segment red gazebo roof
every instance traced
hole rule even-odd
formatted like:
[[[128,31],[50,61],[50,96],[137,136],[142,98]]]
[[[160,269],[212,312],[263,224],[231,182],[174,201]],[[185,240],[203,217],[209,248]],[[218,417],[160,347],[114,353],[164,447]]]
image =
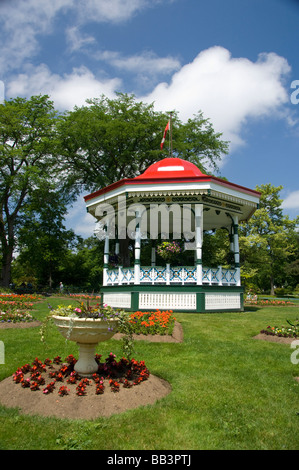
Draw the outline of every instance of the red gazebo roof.
[[[196,165],[188,161],[178,158],[166,158],[149,166],[145,172],[135,178],[135,180],[154,179],[173,179],[182,178],[199,177],[206,176]]]
[[[141,185],[156,185],[163,184],[186,183],[202,183],[206,182],[215,183],[221,186],[239,191],[246,194],[259,197],[261,195],[257,191],[235,184],[214,176],[205,174],[194,164],[188,161],[178,158],[165,158],[151,165],[140,175],[133,178],[124,178],[84,197],[85,202],[114,190],[122,186]]]

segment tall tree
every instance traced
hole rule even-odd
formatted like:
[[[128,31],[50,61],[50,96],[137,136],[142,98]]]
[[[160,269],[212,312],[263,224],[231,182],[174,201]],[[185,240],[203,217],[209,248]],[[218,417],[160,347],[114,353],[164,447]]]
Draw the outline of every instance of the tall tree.
[[[109,99],[103,96],[99,99],[88,100],[86,105],[65,114],[64,119],[60,121],[59,126],[61,138],[61,151],[71,169],[72,178],[72,184],[77,185],[78,189],[92,191],[126,177],[133,177],[143,172],[149,165],[162,158],[168,156],[168,145],[161,152],[160,147],[162,135],[169,117],[166,113],[155,112],[153,104],[146,104],[136,101],[135,97],[119,93],[116,99]],[[177,113],[173,112],[173,156],[180,157],[191,161],[203,168],[217,170],[217,163],[223,153],[227,153],[227,142],[221,141],[221,134],[215,133],[210,122],[199,113],[184,125],[178,118]]]
[[[17,98],[0,104],[0,228],[1,284],[5,286],[9,285],[11,274],[11,264],[14,250],[16,246],[18,228],[22,225],[22,216],[24,208],[34,189],[51,182],[58,182],[57,178],[58,172],[61,168],[57,157],[56,146],[57,142],[56,125],[57,114],[48,96],[34,96],[29,99]]]
[[[103,265],[103,242],[98,242],[100,241],[95,236],[79,241],[76,245],[75,249],[68,251],[67,255],[60,264],[59,269],[60,278],[64,284],[68,289],[72,286],[76,286],[80,288],[80,291],[98,292],[102,281]]]
[[[218,164],[221,160],[223,154],[226,154],[228,150],[228,142],[221,140],[222,133],[216,133],[209,119],[204,118],[202,112],[199,112],[185,123],[180,122],[177,117],[175,119],[173,135],[173,153],[183,159],[191,161],[205,172],[219,172]]]
[[[265,288],[270,288],[271,294],[274,294],[274,286],[281,286],[285,283],[286,269],[291,259],[293,262],[295,253],[298,252],[296,226],[299,222],[299,217],[291,221],[288,216],[284,216],[281,205],[282,201],[279,194],[283,187],[281,186],[276,187],[269,184],[265,184],[256,187],[256,190],[261,192],[260,205],[258,209],[248,223],[241,226],[240,237],[240,246],[241,260],[249,269],[258,268],[255,276],[258,280],[259,284]]]
[[[35,190],[34,190],[29,201],[24,209],[24,215],[22,225],[19,230],[18,237],[18,248],[20,251],[18,258],[18,264],[30,267],[31,272],[33,271],[38,283],[52,287],[53,283],[58,284],[60,271],[59,270],[66,258],[69,250],[76,244],[77,238],[72,230],[67,230],[64,225],[64,220],[67,209],[60,191],[55,191],[54,185],[51,186],[47,185]]]

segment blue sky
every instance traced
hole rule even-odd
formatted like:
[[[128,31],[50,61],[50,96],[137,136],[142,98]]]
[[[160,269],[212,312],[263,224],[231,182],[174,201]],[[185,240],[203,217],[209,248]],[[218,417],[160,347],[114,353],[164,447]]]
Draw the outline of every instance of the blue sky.
[[[223,133],[223,138],[231,142],[229,155],[221,162],[221,175],[238,184],[254,189],[256,185],[269,183],[283,186],[284,211],[293,218],[299,214],[299,179],[298,175],[299,123],[299,73],[298,46],[299,2],[294,0],[28,0],[1,0],[0,5],[0,79],[4,84],[5,99],[42,93],[50,95],[57,109],[63,111],[85,103],[86,99],[104,94],[112,98],[117,91],[131,93],[144,102],[155,102],[155,109],[165,111],[176,108],[183,122],[201,109],[217,131]],[[87,213],[81,197],[70,211],[67,220],[67,225],[83,236],[91,236],[95,221]]]

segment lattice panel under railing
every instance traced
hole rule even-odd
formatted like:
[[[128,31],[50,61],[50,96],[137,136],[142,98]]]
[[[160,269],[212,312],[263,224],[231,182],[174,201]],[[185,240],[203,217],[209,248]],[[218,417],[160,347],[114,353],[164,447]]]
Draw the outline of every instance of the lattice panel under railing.
[[[139,309],[160,309],[183,310],[196,310],[196,293],[185,294],[165,293],[139,293]]]

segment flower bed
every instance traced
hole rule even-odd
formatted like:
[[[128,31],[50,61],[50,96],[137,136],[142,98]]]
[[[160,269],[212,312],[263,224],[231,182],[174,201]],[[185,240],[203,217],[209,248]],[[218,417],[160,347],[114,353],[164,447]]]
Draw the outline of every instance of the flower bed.
[[[0,309],[3,311],[8,311],[17,309],[22,308],[28,310],[32,309],[34,304],[33,303],[25,302],[14,301],[4,300],[0,300]]]
[[[38,301],[42,299],[42,296],[35,294],[34,295],[28,294],[24,294],[20,295],[16,294],[2,294],[4,293],[0,294],[0,301],[8,301],[15,302],[18,304],[23,304],[27,302],[34,302]]]
[[[87,392],[92,390],[96,395],[103,394],[106,388],[112,392],[119,392],[121,387],[128,388],[135,386],[148,379],[150,374],[143,360],[139,362],[134,359],[129,360],[122,357],[120,361],[116,361],[116,356],[111,352],[104,362],[101,362],[101,355],[96,354],[95,359],[98,365],[98,371],[89,379],[80,377],[78,373],[73,369],[77,361],[73,355],[69,355],[63,363],[60,356],[55,357],[52,361],[48,358],[43,362],[36,358],[31,365],[26,364],[18,368],[12,377],[14,382],[24,388],[30,388],[31,391],[42,391],[46,396],[55,391],[61,396],[68,395],[72,386],[76,388],[76,394],[83,397]]]
[[[0,294],[0,323],[12,323],[27,322],[31,322],[35,320],[34,317],[27,311],[32,309],[35,302],[41,299],[41,296],[35,295],[28,295],[6,294]]]
[[[101,298],[101,296],[92,295],[84,294],[69,294],[69,297],[76,299],[93,300],[100,300]]]
[[[171,335],[173,330],[175,321],[176,319],[173,315],[172,310],[162,311],[158,310],[150,312],[144,312],[138,311],[130,315],[130,325],[131,323],[133,334],[157,335],[155,334],[164,335]]]
[[[28,322],[32,322],[35,320],[33,316],[29,313],[25,311],[13,310],[15,311],[11,311],[1,312],[0,310],[0,323],[11,323]]]
[[[282,326],[281,327],[273,326],[269,326],[265,329],[261,330],[260,333],[263,334],[274,336],[289,338],[295,338],[299,337],[299,323],[295,324],[292,323],[287,320],[290,326],[286,327]]]
[[[245,300],[246,305],[250,305],[267,306],[293,306],[295,305],[293,302],[280,300],[265,300],[262,299],[258,300]]]

